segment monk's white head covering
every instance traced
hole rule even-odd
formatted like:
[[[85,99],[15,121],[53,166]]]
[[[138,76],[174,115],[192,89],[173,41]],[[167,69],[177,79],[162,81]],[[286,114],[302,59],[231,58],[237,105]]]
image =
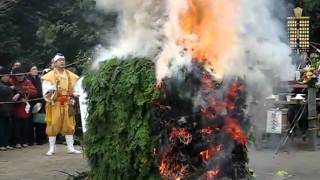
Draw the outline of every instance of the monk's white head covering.
[[[65,59],[64,55],[59,53],[60,54],[56,54],[52,60],[54,62],[55,62],[60,59]]]

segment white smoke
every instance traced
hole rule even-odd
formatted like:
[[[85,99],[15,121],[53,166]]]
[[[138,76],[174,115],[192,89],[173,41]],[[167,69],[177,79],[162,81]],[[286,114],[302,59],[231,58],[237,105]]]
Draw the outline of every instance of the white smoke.
[[[224,0],[237,2],[239,11],[235,12],[237,16],[236,22],[232,28],[236,29],[236,34],[235,49],[225,49],[228,58],[225,62],[225,76],[239,76],[245,79],[249,88],[249,96],[263,100],[266,96],[271,94],[275,83],[275,77],[282,80],[293,80],[295,69],[291,62],[291,50],[287,43],[286,26],[283,20],[287,14],[286,12],[280,12],[283,8],[283,2],[278,0]],[[181,47],[176,43],[181,37],[181,30],[179,26],[179,12],[183,11],[188,8],[187,0],[97,0],[97,7],[107,12],[117,12],[119,16],[117,28],[117,34],[112,40],[112,45],[109,47],[101,47],[97,52],[97,56],[95,64],[113,57],[124,57],[128,56],[147,57],[155,60],[156,66],[157,79],[160,80],[164,77],[174,76],[179,68],[184,65],[189,65],[191,61],[191,56],[183,53],[188,53],[188,51],[183,51],[185,47]],[[253,110],[251,108],[252,116],[262,123],[265,123],[261,109]],[[192,40],[192,36],[188,37]]]
[[[237,32],[235,49],[225,49],[225,75],[229,76],[237,75],[245,78],[249,85],[253,87],[257,91],[257,87],[261,87],[261,94],[265,95],[271,93],[273,86],[274,77],[278,77],[282,80],[293,80],[295,68],[291,63],[291,50],[286,41],[287,40],[284,21],[282,23],[280,18],[285,19],[286,12],[277,12],[281,17],[276,17],[274,12],[283,10],[282,1],[272,0],[258,0],[254,1],[248,0],[238,0],[239,8],[237,19],[235,19],[236,22],[231,29],[236,29]],[[164,32],[167,38],[162,47],[164,50],[157,61],[157,78],[159,82],[165,76],[169,77],[175,74],[182,65],[189,65],[191,60],[190,56],[181,57],[182,52],[181,47],[177,46],[177,41],[184,35],[179,27],[179,13],[188,8],[186,1],[181,0],[179,1],[168,1],[168,20],[164,26]],[[189,35],[189,41],[193,38]],[[222,13],[220,18],[224,18]],[[218,1],[222,4],[223,0]],[[170,60],[175,59],[174,62]]]
[[[111,47],[100,47],[97,51],[95,65],[102,61],[115,57],[124,57],[128,56],[147,57],[155,60],[157,77],[158,81],[167,76],[168,77],[176,75],[177,70],[182,66],[189,65],[191,61],[191,57],[188,53],[188,47],[182,47],[176,43],[183,38],[192,41],[195,39],[191,34],[187,36],[181,32],[179,21],[179,13],[186,11],[188,8],[187,0],[177,0],[173,1],[165,0],[155,0],[151,1],[139,0],[97,0],[97,8],[103,10],[108,13],[116,11],[119,15],[117,29],[117,33],[111,41]],[[250,93],[264,98],[267,95],[271,95],[275,76],[282,80],[288,80],[293,79],[295,68],[291,63],[291,51],[286,41],[287,40],[285,27],[285,22],[280,20],[286,19],[287,12],[283,12],[283,2],[278,0],[236,0],[235,3],[239,5],[235,22],[230,28],[236,30],[236,34],[235,49],[225,49],[224,54],[228,55],[225,61],[225,76],[236,76],[244,77],[248,84]],[[231,3],[227,0],[219,0],[219,3]]]
[[[292,80],[294,79],[295,66],[292,64],[292,60],[290,56],[291,50],[286,41],[287,41],[286,26],[285,21],[280,21],[286,19],[287,12],[282,10],[285,9],[282,1],[276,0],[257,0],[253,1],[249,0],[241,0],[241,13],[239,14],[238,25],[239,29],[238,44],[238,52],[232,60],[234,64],[230,64],[226,68],[230,70],[229,73],[236,73],[245,76],[248,85],[249,97],[250,97],[260,102],[259,104],[264,104],[265,97],[273,93],[273,88],[279,81]],[[265,128],[265,116],[261,105],[259,110],[255,108],[257,107],[249,106],[249,111],[252,117],[251,122],[257,127]]]
[[[283,10],[279,7],[283,6],[282,2],[277,0],[257,0],[253,1],[249,0],[241,0],[241,8],[238,21],[238,53],[233,56],[229,65],[225,68],[229,72],[242,74],[246,76],[248,82],[258,83],[263,83],[266,88],[272,88],[272,84],[267,83],[275,76],[277,76],[282,80],[293,80],[295,68],[292,64],[290,54],[291,54],[291,50],[286,41],[287,40],[284,22],[280,21],[279,17],[275,17],[274,12],[278,9]],[[283,15],[282,19],[285,18],[286,12],[277,12]]]
[[[117,27],[117,32],[111,40],[111,47],[101,47],[97,50],[95,66],[99,62],[114,57],[124,57],[128,56],[147,57],[157,59],[155,56],[162,57],[158,53],[165,48],[163,53],[167,54],[167,59],[177,58],[181,57],[182,48],[177,45],[177,41],[181,38],[181,31],[179,25],[179,13],[188,9],[187,0],[176,0],[174,1],[160,0],[147,1],[143,0],[97,0],[97,8],[108,13],[116,11],[119,15]],[[283,79],[289,79],[293,77],[294,72],[294,68],[291,62],[290,56],[291,51],[288,45],[282,40],[286,40],[286,35],[283,22],[280,22],[279,18],[274,17],[273,11],[280,6],[282,1],[274,0],[236,0],[240,6],[238,14],[237,24],[233,25],[237,27],[237,50],[230,52],[229,58],[225,65],[225,72],[234,74],[235,72],[239,75],[246,75],[246,78],[256,77],[251,81],[258,81],[257,77],[263,78],[266,70],[276,73]],[[157,65],[157,71],[163,72],[167,75],[173,74],[166,66],[161,65]],[[179,67],[183,61],[173,61],[172,67],[177,63],[176,67]],[[189,65],[190,57],[185,61]],[[176,68],[171,68],[174,72]]]
[[[238,58],[233,58],[234,62],[241,61],[236,63],[238,68],[229,68],[232,69],[237,69],[238,73],[246,74],[246,79],[249,86],[249,93],[257,95],[260,94],[261,100],[268,95],[272,94],[272,89],[276,83],[277,80],[293,80],[295,69],[290,56],[291,50],[286,41],[287,41],[286,26],[284,21],[281,22],[281,19],[286,19],[287,12],[283,11],[281,12],[283,6],[282,1],[274,0],[257,0],[253,1],[247,0],[241,0],[241,13],[239,17],[239,37],[238,42],[239,51]],[[254,115],[258,117],[262,115]],[[276,13],[278,16],[274,17]]]
[[[165,77],[174,76],[179,68],[184,65],[189,65],[191,61],[191,57],[188,53],[188,47],[181,47],[176,43],[183,38],[192,41],[195,39],[191,34],[187,36],[181,32],[179,21],[179,13],[186,11],[188,8],[187,0],[147,0],[97,0],[97,8],[108,13],[113,12],[118,12],[117,32],[111,40],[111,47],[101,47],[97,48],[95,67],[100,62],[113,57],[124,57],[128,56],[143,57],[147,57],[155,60],[157,77],[158,81]],[[295,67],[291,64],[290,49],[286,42],[285,23],[280,21],[280,18],[285,19],[287,13],[279,12],[284,10],[282,1],[276,0],[235,0],[234,3],[238,5],[237,18],[231,28],[237,30],[236,34],[235,49],[225,49],[226,59],[224,62],[225,68],[225,75],[237,75],[245,78],[251,88],[257,91],[261,90],[260,95],[272,94],[273,82],[273,77],[277,76],[283,80],[288,80],[293,79],[294,75]],[[216,3],[230,3],[229,0],[220,0]],[[220,10],[216,7],[211,9]]]
[[[117,34],[114,35],[113,39],[110,39],[111,43],[111,47],[104,47],[98,48],[95,60],[94,66],[97,66],[99,62],[104,61],[113,57],[124,57],[128,56],[143,57],[154,57],[158,53],[161,46],[162,36],[162,28],[164,16],[164,6],[162,0],[144,1],[146,0],[97,0],[97,8],[106,12],[107,13],[114,12],[118,13]]]

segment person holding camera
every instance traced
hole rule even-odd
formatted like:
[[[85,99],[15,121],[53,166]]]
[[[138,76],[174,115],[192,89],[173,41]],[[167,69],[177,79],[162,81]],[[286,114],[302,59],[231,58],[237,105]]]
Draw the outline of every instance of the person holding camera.
[[[15,103],[13,107],[14,109],[14,123],[15,127],[14,129],[16,148],[27,147],[28,147],[28,143],[32,145],[32,140],[30,136],[30,124],[32,124],[30,117],[30,105],[28,100],[33,98],[36,97],[37,92],[35,86],[26,77],[25,72],[22,68],[18,67],[18,68],[13,69],[11,82],[14,87],[14,95],[12,99]]]
[[[46,127],[45,120],[45,111],[44,100],[42,99],[43,95],[42,90],[42,84],[41,80],[37,66],[33,65],[32,65],[29,73],[27,76],[28,80],[30,80],[37,90],[37,94],[35,98],[37,99],[37,100],[30,102],[31,107],[32,111],[32,118],[33,122],[32,126],[31,133],[34,137],[34,140],[37,145],[41,145],[46,143],[47,139],[45,131]]]

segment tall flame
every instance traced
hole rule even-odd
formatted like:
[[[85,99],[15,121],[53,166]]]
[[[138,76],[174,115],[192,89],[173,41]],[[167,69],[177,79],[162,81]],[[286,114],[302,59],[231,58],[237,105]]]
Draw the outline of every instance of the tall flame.
[[[221,77],[223,74],[225,61],[228,54],[234,48],[236,36],[235,23],[236,10],[237,1],[223,0],[186,0],[188,3],[188,9],[180,14],[180,25],[183,35],[181,36],[184,40],[181,41],[184,46],[186,43],[185,39],[189,39],[188,44],[192,49],[192,57],[196,60],[204,62],[207,68],[212,70]]]

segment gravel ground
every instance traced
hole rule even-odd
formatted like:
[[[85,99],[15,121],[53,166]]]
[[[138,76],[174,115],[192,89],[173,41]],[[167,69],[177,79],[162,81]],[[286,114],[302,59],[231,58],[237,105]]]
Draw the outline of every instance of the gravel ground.
[[[3,180],[57,180],[67,179],[68,175],[64,173],[77,174],[77,172],[82,172],[87,170],[88,168],[87,162],[83,155],[84,154],[68,154],[66,151],[66,146],[62,145],[57,145],[57,153],[53,156],[46,156],[45,154],[49,145],[43,145],[41,146],[33,146],[28,148],[6,151],[0,151],[0,179]],[[75,148],[80,149],[79,146]]]

